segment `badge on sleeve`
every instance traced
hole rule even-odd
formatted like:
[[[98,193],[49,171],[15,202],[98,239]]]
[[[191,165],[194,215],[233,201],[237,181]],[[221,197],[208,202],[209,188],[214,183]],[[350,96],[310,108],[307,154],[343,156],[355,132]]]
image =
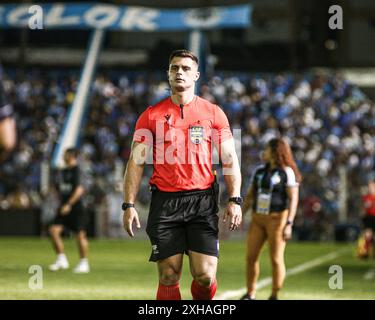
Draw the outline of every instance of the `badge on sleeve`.
[[[189,129],[189,133],[190,139],[193,144],[199,144],[203,141],[204,133],[204,128],[201,126],[191,126]]]
[[[281,182],[281,178],[278,172],[276,172],[276,173],[272,175],[271,180],[272,185],[276,185],[280,183]]]

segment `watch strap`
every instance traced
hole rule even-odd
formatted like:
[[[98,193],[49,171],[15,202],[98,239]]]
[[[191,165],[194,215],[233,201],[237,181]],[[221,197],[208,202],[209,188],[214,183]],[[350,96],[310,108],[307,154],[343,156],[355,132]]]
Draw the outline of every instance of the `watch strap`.
[[[134,209],[135,205],[132,203],[128,203],[124,202],[122,205],[122,210],[124,211],[128,209],[128,208],[132,208],[133,207]]]
[[[230,197],[228,201],[230,202],[234,202],[235,204],[242,205],[243,203],[243,198],[241,197]]]

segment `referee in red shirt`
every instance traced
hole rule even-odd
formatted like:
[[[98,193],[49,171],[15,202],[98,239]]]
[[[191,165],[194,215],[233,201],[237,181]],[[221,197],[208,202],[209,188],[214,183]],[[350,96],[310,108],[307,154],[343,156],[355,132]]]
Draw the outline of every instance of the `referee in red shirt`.
[[[212,171],[212,146],[216,147],[221,161],[229,198],[224,217],[224,222],[228,219],[230,223],[229,230],[236,230],[241,223],[242,218],[240,190],[241,184],[241,173],[228,120],[221,108],[195,95],[195,86],[199,76],[197,57],[192,52],[185,50],[177,50],[171,53],[169,60],[168,78],[172,95],[153,106],[148,107],[140,116],[137,122],[133,139],[132,151],[127,166],[124,178],[124,202],[122,208],[124,212],[123,220],[125,229],[130,236],[134,237],[132,226],[134,222],[140,228],[139,217],[134,205],[139,188],[145,164],[151,157],[154,171],[150,181],[152,196],[146,230],[151,242],[152,250],[150,261],[157,262],[159,277],[159,283],[156,299],[161,300],[181,300],[179,281],[181,276],[184,252],[188,255],[193,279],[191,286],[192,297],[196,300],[212,300],[216,291],[216,275],[219,251],[218,230],[218,190],[215,176]]]

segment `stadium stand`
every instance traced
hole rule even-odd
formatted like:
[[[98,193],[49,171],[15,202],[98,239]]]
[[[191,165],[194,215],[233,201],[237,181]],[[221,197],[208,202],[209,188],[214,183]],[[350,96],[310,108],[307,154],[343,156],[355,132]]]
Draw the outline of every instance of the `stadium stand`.
[[[371,101],[356,87],[339,74],[308,73],[270,74],[217,73],[202,84],[201,93],[203,97],[220,105],[228,116],[233,128],[242,128],[242,172],[244,177],[243,192],[247,189],[251,173],[259,161],[259,151],[270,137],[283,134],[289,140],[304,178],[301,190],[301,202],[296,230],[300,239],[315,240],[333,238],[332,226],[338,222],[340,177],[339,170],[344,170],[351,190],[348,196],[348,222],[358,223],[360,206],[360,191],[367,175],[374,167],[375,146],[374,135],[375,104]],[[2,165],[0,189],[0,205],[2,209],[15,208],[41,208],[45,199],[40,192],[42,161],[50,158],[52,150],[65,119],[67,108],[71,103],[77,87],[78,71],[46,71],[30,69],[23,74],[16,69],[7,69],[5,87],[17,111],[17,121],[20,139],[12,158]],[[86,124],[83,128],[80,144],[83,166],[90,179],[90,193],[86,198],[87,206],[94,208],[106,201],[114,201],[121,193],[116,192],[116,164],[125,163],[129,155],[132,134],[137,116],[148,106],[168,95],[168,86],[162,74],[124,73],[118,71],[113,73],[99,72],[92,86],[89,111],[86,117]],[[138,199],[145,206],[149,199],[146,177]],[[50,204],[43,219],[47,220],[54,213]],[[148,169],[145,176],[149,176],[152,172]]]

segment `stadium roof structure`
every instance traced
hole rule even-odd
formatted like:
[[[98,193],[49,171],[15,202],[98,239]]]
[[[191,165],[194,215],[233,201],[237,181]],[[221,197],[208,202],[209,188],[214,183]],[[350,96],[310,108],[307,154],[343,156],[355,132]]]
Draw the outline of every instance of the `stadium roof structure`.
[[[63,153],[67,148],[75,147],[79,144],[80,130],[84,117],[91,83],[95,72],[106,31],[110,30],[140,32],[145,31],[149,32],[168,31],[190,31],[188,48],[197,55],[200,61],[203,53],[204,40],[201,30],[211,29],[247,27],[250,23],[251,5],[180,9],[165,9],[146,7],[118,5],[98,3],[51,3],[37,5],[29,4],[9,4],[0,6],[0,28],[15,28],[46,29],[93,30],[78,87],[73,103],[68,112],[68,116],[61,133],[53,155],[52,163],[54,167],[63,167]],[[201,74],[205,71],[204,63],[201,63]]]

